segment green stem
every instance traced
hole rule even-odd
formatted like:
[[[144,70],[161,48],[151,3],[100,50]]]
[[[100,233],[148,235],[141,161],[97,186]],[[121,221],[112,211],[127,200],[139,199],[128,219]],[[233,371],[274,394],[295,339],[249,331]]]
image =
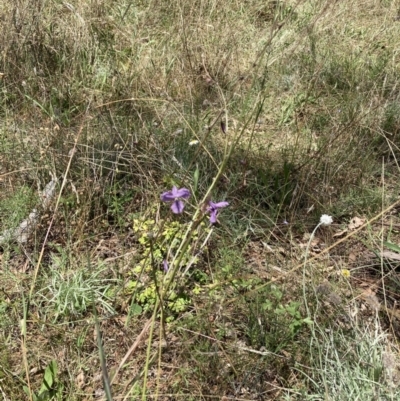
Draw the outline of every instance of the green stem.
[[[159,298],[157,298],[156,301],[154,308],[152,317],[152,321],[149,334],[147,350],[146,355],[146,361],[144,369],[143,387],[142,390],[142,401],[146,401],[148,371],[150,363],[151,346],[152,342],[154,327],[158,309],[160,302]],[[160,340],[161,342],[161,337]]]
[[[323,224],[319,222],[311,234],[306,249],[304,262],[303,269],[303,295],[305,306],[307,313],[307,317],[311,318],[309,308],[307,303],[306,290],[306,286],[305,277],[306,267],[309,249],[312,241],[318,228]]]
[[[144,375],[142,395],[142,401],[146,401],[146,393],[148,370],[150,362],[151,345],[153,336],[154,326],[158,310],[170,288],[179,269],[186,251],[189,247],[192,235],[204,218],[204,213],[203,208],[210,197],[212,192],[223,174],[229,160],[235,148],[253,116],[254,109],[242,129],[233,142],[232,142],[228,152],[225,151],[225,156],[218,170],[218,171],[195,213],[184,235],[181,243],[176,252],[173,260],[171,263],[172,267],[165,277],[164,280],[164,285],[157,298],[154,307],[151,326],[149,335],[146,359],[146,363],[144,371]]]
[[[163,288],[163,298],[168,291],[179,269],[186,251],[190,243],[193,233],[204,218],[204,213],[202,210],[203,205],[207,202],[211,195],[211,194],[225,170],[227,164],[235,148],[246,128],[252,118],[254,109],[242,129],[233,142],[232,142],[228,152],[226,152],[225,156],[212,183],[208,189],[194,215],[192,220],[187,229],[180,245],[171,264],[172,268],[165,278],[165,284]]]

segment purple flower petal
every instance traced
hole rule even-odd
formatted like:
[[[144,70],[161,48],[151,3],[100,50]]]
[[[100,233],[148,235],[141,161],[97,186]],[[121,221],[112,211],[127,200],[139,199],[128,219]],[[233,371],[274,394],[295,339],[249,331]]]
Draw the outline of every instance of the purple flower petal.
[[[210,201],[209,203],[211,208],[219,209],[222,208],[226,207],[230,204],[229,203],[225,201],[214,203]]]
[[[215,210],[211,210],[210,217],[210,222],[211,224],[215,224],[217,221],[217,211]]]
[[[176,186],[174,185],[172,188],[171,192],[174,197],[177,197],[177,194],[178,190]]]
[[[165,273],[167,273],[169,268],[169,264],[168,264],[167,260],[164,259],[163,262],[163,268]]]
[[[179,189],[175,186],[173,186],[171,191],[169,191],[162,193],[160,197],[162,201],[167,202],[173,202],[171,206],[171,209],[173,213],[178,214],[182,213],[182,212],[184,208],[184,202],[180,199],[186,199],[190,197],[190,192],[188,189],[184,188]]]
[[[225,201],[223,201],[215,203],[211,201],[209,201],[208,204],[207,212],[211,213],[210,214],[210,222],[211,224],[215,224],[218,221],[217,218],[218,213],[219,209],[223,208],[229,205],[229,203]]]
[[[182,198],[186,199],[190,197],[190,191],[188,189],[184,188],[178,189],[175,187],[174,187],[173,187],[172,193],[173,192],[176,198]],[[175,188],[175,192],[174,189],[174,188]]]
[[[168,191],[161,194],[160,199],[164,202],[168,202],[173,201],[175,200],[175,196],[172,193],[172,191]]]
[[[161,194],[161,200],[165,202],[171,202],[177,199],[178,198],[182,198],[186,199],[190,197],[190,192],[188,189],[184,188],[179,189],[175,186],[174,185],[171,191],[168,191]]]
[[[169,191],[167,191],[161,194],[161,200],[165,202],[174,201],[176,197],[175,194],[177,190],[175,186]]]
[[[178,199],[174,201],[171,206],[171,209],[174,214],[179,214],[183,212],[184,206],[184,202],[181,200]]]

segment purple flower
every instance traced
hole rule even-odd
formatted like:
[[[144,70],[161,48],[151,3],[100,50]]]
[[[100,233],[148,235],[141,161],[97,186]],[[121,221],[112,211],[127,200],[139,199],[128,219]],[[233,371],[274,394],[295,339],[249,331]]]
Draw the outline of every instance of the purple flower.
[[[169,268],[169,265],[166,259],[164,259],[163,262],[163,269],[165,273],[167,273]]]
[[[225,207],[229,205],[229,203],[225,201],[220,202],[216,203],[209,201],[208,203],[207,212],[211,213],[210,214],[210,222],[211,224],[215,224],[217,221],[217,217],[219,210],[220,209]]]
[[[184,203],[181,198],[186,199],[190,197],[190,192],[188,189],[184,188],[179,189],[175,186],[174,185],[171,191],[164,192],[161,196],[161,200],[164,202],[172,202],[171,209],[174,214],[181,214],[184,208]]]

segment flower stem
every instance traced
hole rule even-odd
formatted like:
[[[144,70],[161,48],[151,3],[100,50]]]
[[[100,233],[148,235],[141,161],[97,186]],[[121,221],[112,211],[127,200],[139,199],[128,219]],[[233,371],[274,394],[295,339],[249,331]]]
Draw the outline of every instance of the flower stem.
[[[311,318],[306,295],[306,284],[305,279],[306,267],[309,249],[312,241],[318,228],[323,224],[321,222],[317,224],[317,225],[311,234],[306,248],[304,263],[303,268],[303,295],[305,306],[307,313],[307,317]]]

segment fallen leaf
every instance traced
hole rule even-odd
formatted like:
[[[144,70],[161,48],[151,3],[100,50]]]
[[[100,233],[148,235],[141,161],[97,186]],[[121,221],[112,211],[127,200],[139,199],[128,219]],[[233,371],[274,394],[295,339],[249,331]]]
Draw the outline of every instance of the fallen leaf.
[[[371,308],[376,311],[379,311],[381,307],[381,305],[378,298],[377,297],[375,292],[370,288],[367,289],[367,290],[362,293],[362,297]]]
[[[379,255],[383,258],[387,258],[388,259],[400,261],[400,254],[395,252],[389,251],[384,251]]]
[[[347,233],[348,231],[348,229],[345,229],[341,231],[334,234],[333,236],[334,238],[336,237],[340,237]]]
[[[83,388],[85,385],[85,376],[83,370],[80,370],[80,371],[75,380],[76,384],[79,389],[83,389]]]
[[[348,261],[351,263],[354,263],[357,259],[357,255],[354,253],[350,253],[348,257]]]
[[[350,221],[350,222],[348,226],[349,231],[350,230],[354,230],[358,228],[364,224],[366,220],[358,217],[353,217]]]

